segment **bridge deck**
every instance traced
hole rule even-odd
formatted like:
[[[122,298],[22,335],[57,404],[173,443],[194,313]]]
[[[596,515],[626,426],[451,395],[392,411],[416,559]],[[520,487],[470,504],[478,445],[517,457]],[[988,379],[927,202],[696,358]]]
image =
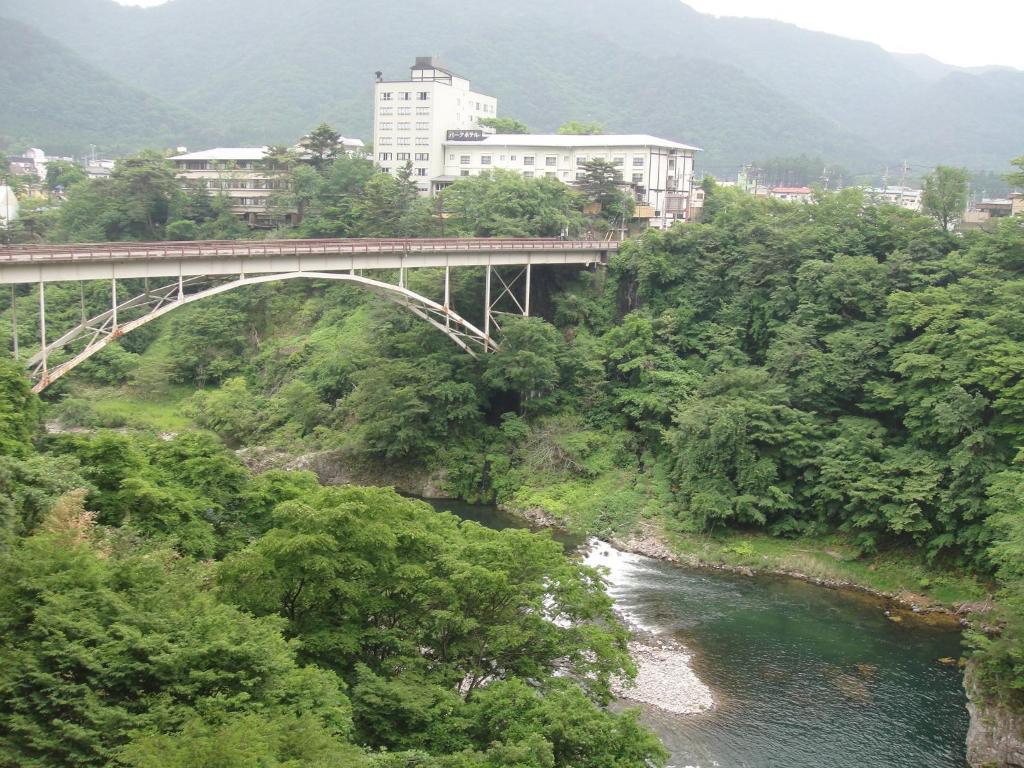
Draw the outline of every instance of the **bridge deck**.
[[[446,239],[353,239],[151,242],[132,242],[0,247],[0,284],[98,279],[228,274],[262,274],[280,272],[363,270],[450,266],[604,263],[609,253],[618,250],[617,242],[542,239],[486,239],[450,238]]]

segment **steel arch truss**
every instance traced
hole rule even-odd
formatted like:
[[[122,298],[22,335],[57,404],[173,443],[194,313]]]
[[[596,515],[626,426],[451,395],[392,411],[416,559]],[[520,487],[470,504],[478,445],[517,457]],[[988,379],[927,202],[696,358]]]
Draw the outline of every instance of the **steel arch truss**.
[[[26,361],[34,382],[33,391],[40,392],[118,338],[184,305],[246,286],[295,279],[335,280],[353,283],[407,309],[444,333],[463,350],[474,357],[480,352],[496,350],[498,346],[489,333],[491,322],[500,330],[495,314],[504,314],[494,308],[508,295],[523,314],[528,314],[529,269],[524,270],[527,277],[526,302],[520,302],[510,288],[516,282],[507,283],[499,276],[498,281],[504,289],[492,303],[490,295],[491,270],[488,266],[485,326],[483,331],[454,311],[450,306],[449,271],[446,267],[444,303],[439,303],[406,288],[403,269],[397,286],[352,273],[326,272],[295,272],[224,279],[205,276],[182,278],[119,303],[116,281],[112,281],[112,308],[91,318],[83,317],[79,325],[48,344],[45,337],[45,295],[40,291],[40,324],[41,350]],[[51,367],[48,360],[70,348],[78,349],[71,358]]]

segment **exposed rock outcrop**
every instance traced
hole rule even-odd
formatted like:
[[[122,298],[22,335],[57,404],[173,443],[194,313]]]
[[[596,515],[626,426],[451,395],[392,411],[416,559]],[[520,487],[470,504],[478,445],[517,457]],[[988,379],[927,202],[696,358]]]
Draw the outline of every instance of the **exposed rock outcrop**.
[[[988,698],[981,692],[975,678],[974,666],[969,662],[965,671],[964,682],[968,697],[968,710],[970,714],[970,725],[967,738],[967,751],[968,761],[973,768],[1024,768],[1024,714],[1016,713]]]
[[[305,470],[316,474],[321,484],[328,486],[349,485],[392,487],[400,493],[430,499],[451,499],[456,497],[445,490],[447,473],[444,469],[430,470],[367,461],[340,451],[321,451],[297,456],[263,447],[256,447],[239,450],[238,457],[253,471],[259,473],[272,469],[280,469],[292,471]]]

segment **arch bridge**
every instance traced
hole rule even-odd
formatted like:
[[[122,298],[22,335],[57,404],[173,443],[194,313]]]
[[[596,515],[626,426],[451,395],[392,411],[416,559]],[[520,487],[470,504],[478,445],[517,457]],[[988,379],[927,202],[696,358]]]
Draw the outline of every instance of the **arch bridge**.
[[[500,316],[512,314],[530,315],[531,269],[537,265],[601,265],[619,247],[616,242],[545,239],[358,239],[109,243],[0,247],[0,284],[12,285],[12,352],[20,360],[15,286],[29,284],[39,286],[39,349],[25,360],[32,376],[34,391],[39,392],[121,336],[181,306],[244,286],[299,278],[346,281],[384,297],[430,323],[470,355],[498,349],[492,331],[500,331]],[[485,267],[483,328],[471,323],[452,308],[450,290],[450,270],[462,267]],[[78,281],[80,285],[80,318],[75,326],[53,339],[47,325],[45,283]],[[431,298],[407,288],[407,271],[420,268],[444,268],[444,296]],[[110,284],[110,308],[91,317],[86,311],[84,283],[103,280]],[[142,293],[119,292],[118,281],[143,280]],[[71,356],[51,366],[51,358],[67,354]],[[397,274],[397,283],[383,279]]]

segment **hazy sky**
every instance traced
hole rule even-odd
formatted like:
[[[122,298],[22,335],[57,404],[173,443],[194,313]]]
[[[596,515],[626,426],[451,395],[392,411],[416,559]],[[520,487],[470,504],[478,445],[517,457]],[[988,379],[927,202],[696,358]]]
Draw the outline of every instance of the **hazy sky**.
[[[796,24],[803,27],[876,43],[893,52],[924,53],[947,63],[965,66],[1000,64],[1024,69],[1024,47],[1021,43],[1020,30],[1024,28],[1024,3],[1020,0],[977,0],[967,3],[950,0],[684,0],[699,11],[720,15],[772,18]],[[116,0],[122,4],[148,6],[160,4],[166,0]]]

